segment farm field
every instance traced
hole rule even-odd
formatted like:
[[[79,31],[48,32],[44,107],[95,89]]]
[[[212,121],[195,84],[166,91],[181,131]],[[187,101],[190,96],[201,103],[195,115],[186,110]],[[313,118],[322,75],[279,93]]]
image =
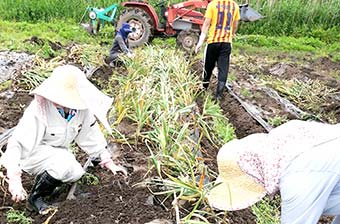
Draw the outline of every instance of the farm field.
[[[112,39],[111,27],[104,28],[99,36],[91,36],[73,21],[32,23],[0,21],[0,85],[0,136],[15,127],[32,98],[28,93],[46,78],[55,67],[64,64],[73,64],[84,70],[91,82],[115,100],[107,117],[113,129],[112,135],[105,133],[115,161],[128,169],[128,176],[114,175],[99,167],[90,167],[85,175],[77,184],[74,200],[65,200],[71,185],[64,185],[59,196],[49,198],[52,202],[58,204],[59,209],[45,216],[33,214],[25,209],[25,203],[12,203],[4,178],[4,169],[0,167],[0,223],[88,223],[116,223],[147,224],[188,223],[280,224],[280,196],[276,196],[273,200],[266,198],[248,209],[232,212],[213,211],[204,196],[212,187],[217,175],[216,155],[223,144],[234,138],[241,138],[253,133],[265,132],[289,120],[296,119],[306,120],[310,119],[332,124],[340,122],[340,54],[339,35],[330,38],[273,36],[240,33],[234,42],[228,79],[229,86],[225,89],[221,103],[213,101],[217,81],[214,75],[208,90],[203,92],[200,87],[203,65],[202,52],[196,55],[187,53],[177,48],[175,38],[155,38],[152,43],[133,49],[135,55],[134,59],[124,58],[121,66],[112,68],[106,62]],[[23,174],[23,186],[28,192],[34,184],[34,177]],[[74,145],[74,153],[83,165],[88,157]],[[320,224],[330,224],[333,217],[321,217]],[[2,144],[0,155],[7,148]]]

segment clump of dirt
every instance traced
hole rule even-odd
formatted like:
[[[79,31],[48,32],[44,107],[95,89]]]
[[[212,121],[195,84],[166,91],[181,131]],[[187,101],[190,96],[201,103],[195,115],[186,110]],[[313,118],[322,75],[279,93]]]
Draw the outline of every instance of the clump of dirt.
[[[241,138],[254,133],[262,133],[266,132],[265,128],[260,125],[254,118],[250,116],[240,104],[237,100],[235,100],[227,91],[224,96],[224,100],[221,103],[221,108],[223,109],[223,113],[229,120],[233,125],[235,129],[235,133],[238,138]]]
[[[43,46],[47,42],[48,46],[49,45],[51,49],[55,51],[60,50],[64,47],[63,46],[59,41],[55,42],[48,40],[47,41],[36,36],[32,36],[30,39],[24,40],[24,43],[28,43],[34,45]]]
[[[0,94],[0,127],[4,129],[6,129],[14,127],[18,122],[27,106],[29,105],[33,98],[32,96],[28,95],[28,93],[26,92],[5,92]],[[4,131],[0,130],[0,133]]]
[[[151,194],[144,184],[138,184],[143,181],[143,178],[147,170],[147,158],[145,154],[136,149],[131,149],[127,146],[117,145],[117,149],[114,153],[120,155],[115,159],[128,169],[129,173],[127,177],[118,174],[114,176],[113,174],[99,167],[93,168],[91,172],[100,179],[100,185],[84,185],[78,187],[76,193],[77,200],[68,201],[64,201],[59,204],[60,209],[52,219],[52,223],[103,223],[146,223],[156,219],[172,219],[172,214],[168,211],[164,210],[161,206],[156,204]],[[41,217],[39,221],[43,221],[45,217]]]
[[[109,80],[112,75],[112,70],[110,67],[106,66],[102,66],[98,68],[96,68],[96,69],[93,73],[89,78],[90,80],[97,88],[102,89],[106,86]]]
[[[51,223],[107,223],[146,223],[156,219],[172,220],[172,213],[166,210],[155,201],[152,196],[146,185],[140,184],[147,170],[147,150],[130,148],[125,145],[115,145],[115,161],[128,169],[129,173],[127,177],[119,174],[114,175],[108,171],[97,166],[89,168],[88,172],[96,176],[100,181],[99,185],[84,185],[78,184],[75,192],[76,200],[65,200],[67,192],[62,193],[63,198],[57,198],[59,210],[51,219]],[[16,209],[24,210],[24,203],[16,204],[12,204],[9,194],[5,195],[1,195],[4,192],[0,192],[0,203],[3,207],[12,206]],[[31,176],[23,174],[23,185],[27,190],[31,188],[34,182]],[[27,211],[27,216],[34,218],[34,223],[43,223],[47,218],[47,216],[36,215]],[[5,223],[5,217],[0,217],[0,223]]]

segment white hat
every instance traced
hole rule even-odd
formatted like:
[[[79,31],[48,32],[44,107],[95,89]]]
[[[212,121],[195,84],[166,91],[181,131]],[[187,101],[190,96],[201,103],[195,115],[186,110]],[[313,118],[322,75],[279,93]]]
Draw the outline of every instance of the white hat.
[[[254,179],[242,171],[238,164],[238,157],[237,150],[233,150],[238,143],[239,140],[234,140],[226,144],[221,148],[218,154],[217,159],[219,175],[216,181],[219,184],[211,190],[208,195],[208,200],[210,205],[215,208],[222,210],[226,210],[230,211],[243,209],[248,207],[252,205],[257,202],[267,194],[263,186],[255,181]]]
[[[113,100],[112,98],[107,96],[99,90],[87,79],[85,74],[77,67],[72,65],[63,65],[54,69],[50,77],[48,78],[29,94],[33,94],[41,96],[51,101],[67,108],[83,110],[84,109],[89,109],[104,126],[107,130],[111,132],[111,128],[107,120],[106,115],[112,104]]]

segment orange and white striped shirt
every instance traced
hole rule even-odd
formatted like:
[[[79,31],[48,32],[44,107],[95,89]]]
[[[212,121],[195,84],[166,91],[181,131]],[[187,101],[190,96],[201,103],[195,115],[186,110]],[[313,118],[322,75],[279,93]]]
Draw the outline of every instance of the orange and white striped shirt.
[[[211,20],[208,36],[207,42],[208,44],[212,43],[221,42],[227,42],[232,43],[232,35],[234,27],[233,28],[234,21],[239,20],[240,18],[240,12],[238,4],[232,0],[214,0],[209,3],[205,14],[205,18],[210,18]]]

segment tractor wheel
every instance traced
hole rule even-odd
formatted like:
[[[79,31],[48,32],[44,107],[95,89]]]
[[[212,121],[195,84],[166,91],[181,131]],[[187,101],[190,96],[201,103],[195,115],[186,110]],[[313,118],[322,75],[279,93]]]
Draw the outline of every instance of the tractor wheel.
[[[129,45],[132,47],[137,47],[149,42],[152,39],[153,35],[153,23],[149,15],[142,10],[138,8],[130,8],[123,10],[117,22],[117,25],[116,30],[118,31],[121,27],[123,23],[129,23],[131,27],[135,29],[135,32],[131,35],[129,35]]]
[[[194,51],[193,50],[197,43],[199,38],[199,34],[197,31],[189,30],[181,30],[177,36],[176,43],[177,41],[177,46],[188,52]]]

